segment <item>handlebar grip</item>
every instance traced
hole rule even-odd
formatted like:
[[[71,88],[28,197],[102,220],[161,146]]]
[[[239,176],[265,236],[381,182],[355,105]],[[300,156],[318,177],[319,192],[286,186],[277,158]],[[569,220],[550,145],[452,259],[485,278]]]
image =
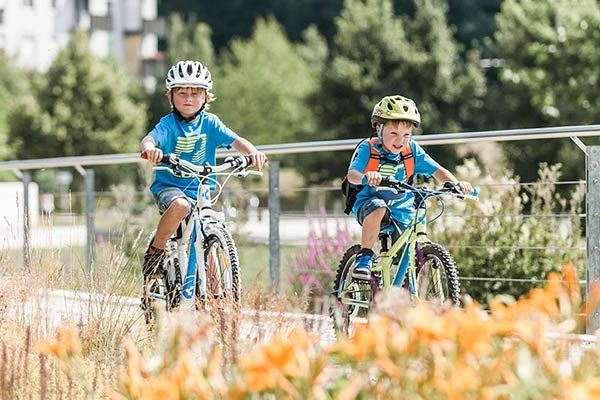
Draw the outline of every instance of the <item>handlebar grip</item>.
[[[252,165],[252,158],[248,156],[244,155],[239,155],[235,157],[231,156],[228,157],[223,161],[231,163],[232,166],[245,168],[251,165]]]
[[[164,163],[169,165],[171,164],[170,159],[170,155],[168,154],[163,154],[163,156],[161,160],[161,163]],[[141,158],[147,160],[147,154],[146,152],[142,152],[140,155]]]
[[[473,189],[471,193],[469,194],[472,196],[478,196],[479,192],[479,189],[477,187],[473,187]]]

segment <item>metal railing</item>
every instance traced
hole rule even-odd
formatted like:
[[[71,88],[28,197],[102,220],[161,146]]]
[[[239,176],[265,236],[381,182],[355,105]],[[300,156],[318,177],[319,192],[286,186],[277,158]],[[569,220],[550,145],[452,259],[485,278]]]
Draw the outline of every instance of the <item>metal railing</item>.
[[[587,196],[586,200],[587,264],[587,294],[592,284],[600,281],[600,213],[600,147],[585,145],[580,138],[600,136],[600,125],[575,126],[453,133],[422,135],[415,136],[414,140],[422,145],[461,144],[477,142],[495,142],[570,138],[586,155]],[[73,167],[85,178],[86,196],[86,219],[87,231],[86,264],[89,271],[93,257],[94,231],[94,171],[90,167],[94,166],[143,162],[138,153],[117,154],[8,161],[0,163],[0,171],[12,171],[22,180],[24,187],[24,245],[23,254],[26,268],[29,262],[29,233],[28,185],[31,181],[29,170],[65,167]],[[269,177],[270,242],[270,279],[272,288],[279,288],[279,215],[280,211],[279,188],[279,162],[271,162]],[[258,146],[259,149],[269,155],[312,152],[351,150],[364,138],[352,139],[280,144]],[[588,315],[588,331],[594,331],[600,327],[600,310]],[[235,152],[222,150],[217,152],[217,157],[224,157]]]

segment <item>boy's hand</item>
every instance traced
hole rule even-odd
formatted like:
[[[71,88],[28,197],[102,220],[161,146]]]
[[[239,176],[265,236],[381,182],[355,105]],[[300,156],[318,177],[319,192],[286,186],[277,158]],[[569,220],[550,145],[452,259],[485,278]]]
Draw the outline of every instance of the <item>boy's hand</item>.
[[[376,186],[380,184],[382,177],[380,173],[376,171],[370,171],[364,174],[364,179],[368,185],[372,186]]]
[[[463,194],[470,194],[473,192],[473,188],[471,184],[469,182],[463,181],[459,181],[457,184],[458,188],[459,187]]]
[[[162,149],[154,147],[156,148],[149,149],[144,151],[147,160],[155,164],[157,164],[161,162],[163,155]]]
[[[252,165],[256,167],[258,171],[261,171],[264,165],[268,163],[268,159],[266,155],[263,153],[259,151],[247,155],[252,159]]]

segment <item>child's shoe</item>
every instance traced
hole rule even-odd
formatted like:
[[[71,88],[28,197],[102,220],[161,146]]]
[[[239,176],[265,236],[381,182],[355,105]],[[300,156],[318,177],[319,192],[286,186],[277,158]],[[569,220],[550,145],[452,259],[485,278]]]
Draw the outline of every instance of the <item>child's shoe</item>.
[[[143,270],[144,278],[152,277],[156,278],[162,275],[164,271],[163,265],[166,258],[166,251],[163,249],[158,249],[151,246],[146,253],[144,257]]]
[[[352,278],[356,279],[365,280],[371,280],[371,269],[373,264],[374,252],[370,249],[361,249],[357,255],[355,262],[355,266],[352,273]]]

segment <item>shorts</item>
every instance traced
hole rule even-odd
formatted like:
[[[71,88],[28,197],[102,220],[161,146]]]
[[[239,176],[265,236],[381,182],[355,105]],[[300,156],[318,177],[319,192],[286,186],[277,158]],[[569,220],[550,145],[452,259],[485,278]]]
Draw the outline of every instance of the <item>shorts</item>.
[[[190,204],[190,211],[195,205],[196,201],[186,196],[182,190],[178,188],[174,187],[170,187],[161,190],[154,196],[161,214],[165,212],[174,200],[178,198],[185,198]]]
[[[377,198],[372,198],[365,200],[358,210],[357,209],[356,218],[361,226],[365,218],[369,215],[376,210],[380,208],[386,208],[386,203],[384,200]]]
[[[357,211],[356,216],[357,220],[361,226],[365,218],[373,212],[379,208],[386,208],[387,210],[386,215],[383,220],[381,224],[381,230],[389,227],[392,225],[390,211],[387,209],[385,200],[378,198],[374,197],[364,201],[363,203]],[[403,224],[396,220],[394,221],[400,230],[398,233],[394,228],[393,239],[395,240],[400,233],[406,229],[406,225]]]

